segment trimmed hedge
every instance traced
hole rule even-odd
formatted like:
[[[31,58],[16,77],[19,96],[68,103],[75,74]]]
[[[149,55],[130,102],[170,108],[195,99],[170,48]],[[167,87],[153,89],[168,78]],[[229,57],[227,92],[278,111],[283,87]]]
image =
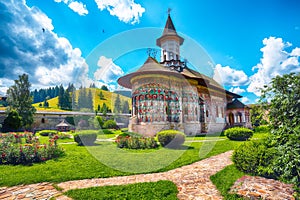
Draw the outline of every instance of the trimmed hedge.
[[[232,127],[234,128],[230,128],[226,130],[225,130],[224,134],[231,140],[241,141],[245,141],[252,137],[253,135],[253,131],[247,128],[243,127]]]
[[[160,143],[163,147],[176,148],[181,146],[185,141],[185,134],[182,132],[175,130],[165,130],[157,133],[157,138]]]
[[[100,133],[103,134],[114,134],[114,132],[112,130],[108,129],[104,129],[100,130]]]
[[[96,142],[97,134],[95,133],[78,133],[80,134],[75,134],[74,137],[74,141],[78,143],[79,146],[90,146],[94,145],[95,140]]]
[[[117,129],[118,127],[115,121],[113,120],[108,120],[104,122],[103,127],[105,129]]]
[[[137,133],[131,132],[125,132],[127,133],[122,133],[119,135],[118,136],[115,141],[117,143],[117,147],[121,148],[136,149],[150,149],[157,148],[158,146],[157,141],[152,137],[144,137],[141,135]]]
[[[41,130],[43,131],[39,131],[38,134],[41,136],[51,136],[56,134],[60,131],[54,130]]]
[[[232,159],[234,163],[237,168],[238,169],[246,173],[249,173],[253,175],[258,175],[270,178],[274,178],[274,173],[272,169],[271,170],[270,165],[275,157],[277,151],[273,148],[268,148],[264,142],[262,141],[250,141],[242,144],[235,150],[232,156]]]

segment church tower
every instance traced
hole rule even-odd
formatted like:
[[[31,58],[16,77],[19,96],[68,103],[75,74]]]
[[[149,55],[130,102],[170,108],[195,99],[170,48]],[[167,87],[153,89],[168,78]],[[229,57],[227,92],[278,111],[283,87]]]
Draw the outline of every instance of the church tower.
[[[161,47],[161,64],[174,70],[181,72],[185,66],[185,63],[180,61],[180,46],[184,43],[184,39],[177,34],[176,30],[169,13],[168,16],[164,29],[162,36],[156,40],[156,42],[157,46]]]

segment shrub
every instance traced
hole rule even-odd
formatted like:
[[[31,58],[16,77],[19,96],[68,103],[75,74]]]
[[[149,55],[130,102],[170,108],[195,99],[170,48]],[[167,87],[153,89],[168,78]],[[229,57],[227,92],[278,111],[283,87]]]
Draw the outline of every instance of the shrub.
[[[25,165],[44,161],[64,155],[63,149],[58,146],[56,142],[57,138],[55,136],[53,139],[49,140],[49,144],[40,144],[38,138],[33,136],[33,134],[29,132],[25,132],[24,134],[9,133],[0,135],[0,139],[2,140],[0,144],[0,164],[12,164],[14,165],[21,164]],[[24,139],[26,143],[22,144],[21,138],[25,138]]]
[[[272,164],[274,157],[275,159],[276,152],[275,148],[269,147],[267,147],[264,141],[250,141],[242,144],[235,150],[232,156],[232,159],[238,169],[246,173],[249,173],[255,175],[259,175],[271,178],[274,178],[274,173],[270,166],[270,164]]]
[[[122,128],[121,131],[124,132],[128,132],[128,128]]]
[[[95,133],[90,133],[86,132],[88,133],[83,133],[75,134],[74,137],[74,141],[78,143],[79,146],[89,146],[93,145],[97,137],[97,134]]]
[[[38,135],[43,136],[50,136],[60,133],[58,131],[54,130],[43,130],[41,131],[40,132],[39,130]]]
[[[163,147],[167,147],[174,148],[179,147],[184,143],[185,139],[185,134],[179,131],[175,130],[165,130],[157,133],[157,138],[160,143]]]
[[[106,134],[113,134],[115,133],[111,130],[107,129],[104,129],[100,130],[101,133]]]
[[[253,131],[247,128],[241,127],[232,127],[234,128],[230,128],[226,130],[225,130],[224,134],[231,140],[243,141],[247,140],[253,136]]]
[[[108,120],[104,122],[103,127],[105,129],[117,129],[117,125],[115,121],[113,120]]]
[[[94,119],[94,127],[99,128],[103,127],[104,122],[102,117],[100,116],[96,116]]]
[[[254,128],[254,132],[260,132],[265,133],[266,132],[270,132],[270,127],[267,125],[262,125],[258,126]]]
[[[153,137],[144,137],[141,135],[137,133],[136,133],[126,132],[128,133],[123,133],[118,136],[115,141],[117,143],[117,147],[121,148],[136,149],[148,149],[157,148],[158,146],[157,142],[156,141]]]

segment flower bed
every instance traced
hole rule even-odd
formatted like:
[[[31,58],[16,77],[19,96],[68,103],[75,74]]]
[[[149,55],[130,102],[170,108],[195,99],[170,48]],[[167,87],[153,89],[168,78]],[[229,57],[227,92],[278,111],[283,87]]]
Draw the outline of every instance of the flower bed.
[[[33,136],[32,132],[25,132],[22,134],[15,133],[9,132],[11,133],[0,134],[0,164],[14,164],[12,165],[24,164],[22,165],[31,164],[36,162],[40,162],[59,157],[63,155],[64,153],[63,149],[58,146],[56,142],[59,136],[54,136],[50,139],[48,144],[40,144],[39,139]]]
[[[144,137],[138,134],[134,133],[127,133],[129,132],[121,134],[116,138],[115,142],[117,143],[117,147],[121,148],[136,149],[148,149],[157,148],[158,146],[157,142],[156,141],[153,137]]]

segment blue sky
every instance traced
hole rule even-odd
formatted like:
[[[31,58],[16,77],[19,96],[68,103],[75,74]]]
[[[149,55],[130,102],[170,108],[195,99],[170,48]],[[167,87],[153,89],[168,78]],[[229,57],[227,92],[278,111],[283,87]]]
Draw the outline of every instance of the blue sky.
[[[195,0],[191,1],[177,0],[153,0],[149,1],[127,0],[9,0],[0,2],[0,95],[3,95],[19,74],[28,73],[33,88],[41,88],[61,84],[66,85],[70,82],[88,85],[95,81],[97,85],[106,84],[112,89],[116,89],[115,79],[134,70],[144,62],[147,57],[147,47],[155,48],[155,39],[160,36],[167,18],[167,9],[172,8],[171,16],[179,34],[185,38],[185,42],[182,47],[182,56],[187,59],[193,67],[199,71],[217,79],[228,90],[241,94],[245,103],[254,103],[259,97],[260,93],[258,88],[269,83],[274,76],[292,72],[300,72],[299,58],[300,54],[300,0]],[[214,74],[218,71],[219,77]]]

